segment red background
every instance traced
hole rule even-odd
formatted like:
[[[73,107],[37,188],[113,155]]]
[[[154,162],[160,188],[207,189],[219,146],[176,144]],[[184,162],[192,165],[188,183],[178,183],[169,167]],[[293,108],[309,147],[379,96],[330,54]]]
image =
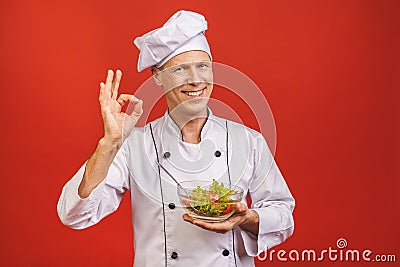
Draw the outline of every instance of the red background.
[[[399,65],[400,1],[183,1],[0,1],[1,111],[1,181],[0,194],[2,206],[0,226],[1,231],[0,266],[132,266],[133,253],[130,204],[127,196],[116,213],[106,218],[97,226],[81,231],[74,231],[62,225],[56,214],[56,204],[63,185],[92,152],[103,132],[97,99],[99,82],[104,79],[107,68],[121,68],[124,73],[122,92],[133,92],[149,76],[149,72],[137,73],[136,66],[138,52],[132,42],[135,37],[161,25],[171,14],[180,9],[187,9],[203,13],[209,22],[208,36],[215,60],[232,66],[244,72],[262,89],[270,104],[277,123],[277,161],[297,201],[295,212],[296,229],[294,235],[276,249],[326,249],[330,246],[334,248],[337,238],[346,238],[350,249],[370,249],[375,253],[396,254],[399,261],[399,173],[399,108],[400,70]],[[356,264],[325,261],[321,263],[285,263],[295,266],[360,266]],[[265,263],[258,262],[256,266],[281,266],[276,261]],[[160,114],[164,112],[161,108],[155,113]],[[395,266],[388,263],[381,266]]]

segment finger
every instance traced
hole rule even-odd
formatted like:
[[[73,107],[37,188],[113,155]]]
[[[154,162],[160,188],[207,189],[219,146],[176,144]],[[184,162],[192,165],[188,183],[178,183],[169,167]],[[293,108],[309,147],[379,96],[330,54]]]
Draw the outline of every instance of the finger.
[[[107,97],[106,88],[105,90],[105,85],[102,81],[100,84],[100,89],[99,98],[100,106],[102,107],[107,104],[107,99],[110,99]]]
[[[192,223],[193,223],[193,221],[194,219],[186,213],[182,216],[182,217],[184,221],[186,221]]]
[[[134,117],[140,116],[143,112],[143,101],[141,100],[137,101],[139,102],[134,103],[133,107],[133,111],[130,111],[132,110],[128,108],[127,110],[127,114],[131,116],[136,116]],[[130,106],[132,106],[131,104]]]
[[[114,74],[112,70],[108,70],[108,72],[105,85],[105,92],[104,90],[105,95],[104,96],[108,98],[111,98],[112,93],[111,89],[112,91],[112,86],[113,78]]]
[[[197,226],[202,227],[200,226],[204,226],[201,223],[202,221],[197,220],[193,218],[189,215],[186,212],[182,217],[184,221],[194,224]]]
[[[235,225],[236,225],[234,221],[227,220],[222,222],[206,222],[202,220],[194,219],[193,220],[192,218],[191,223],[203,229],[215,232],[224,234],[229,231],[232,230]]]
[[[130,103],[129,104],[126,110],[126,114],[127,114],[132,117],[136,117],[136,118],[142,114],[143,112],[143,107],[142,109],[143,103],[143,101],[132,95],[125,94],[121,94],[118,98],[117,101],[121,106],[121,107],[125,105],[126,103]]]
[[[219,233],[224,234],[231,230],[233,227],[233,225],[231,225],[224,223],[218,223],[216,222],[212,223],[208,223],[201,220],[194,220],[193,223],[195,225],[206,230],[207,230]]]
[[[142,109],[143,104],[143,101],[139,99],[135,98],[136,99],[132,100],[126,110],[126,114],[127,114],[132,117],[138,118],[143,112],[143,107]]]
[[[139,102],[139,99],[132,95],[126,94],[122,94],[118,97],[117,102],[122,106],[126,105],[125,104],[130,102],[135,103]]]
[[[117,99],[119,86],[120,85],[120,81],[122,76],[122,72],[119,70],[117,70],[115,76],[112,86],[112,99],[115,100]]]
[[[101,101],[104,97],[105,84],[102,82],[100,82],[100,87],[99,100]]]
[[[239,202],[237,203],[236,204],[236,212],[234,213],[239,214],[246,213],[248,209],[247,205],[243,203]]]

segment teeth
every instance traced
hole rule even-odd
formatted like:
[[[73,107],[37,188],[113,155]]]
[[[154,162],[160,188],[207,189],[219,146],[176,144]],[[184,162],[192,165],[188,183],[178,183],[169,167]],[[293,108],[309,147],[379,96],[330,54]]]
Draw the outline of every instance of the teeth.
[[[202,90],[198,91],[192,92],[185,92],[187,95],[192,96],[199,96],[202,92]]]

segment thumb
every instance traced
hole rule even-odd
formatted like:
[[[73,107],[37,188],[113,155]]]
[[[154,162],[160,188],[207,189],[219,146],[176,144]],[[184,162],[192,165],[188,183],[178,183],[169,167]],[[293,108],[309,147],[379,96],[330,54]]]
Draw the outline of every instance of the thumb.
[[[236,213],[245,213],[248,209],[247,205],[241,202],[237,202],[236,205]]]
[[[143,103],[143,101],[138,99],[132,99],[126,111],[127,114],[132,117],[139,117],[143,112],[143,107],[142,109]]]
[[[141,115],[143,112],[143,102],[144,101],[140,100],[134,105],[134,111],[133,109],[134,113],[135,113],[139,115]]]

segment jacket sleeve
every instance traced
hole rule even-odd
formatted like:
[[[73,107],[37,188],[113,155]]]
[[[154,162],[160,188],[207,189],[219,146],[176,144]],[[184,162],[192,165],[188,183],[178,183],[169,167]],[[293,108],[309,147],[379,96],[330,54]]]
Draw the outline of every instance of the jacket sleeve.
[[[129,188],[129,173],[126,162],[126,155],[125,150],[127,143],[126,141],[117,153],[110,167],[106,177],[91,193],[87,198],[82,199],[78,194],[78,188],[82,180],[87,161],[70,180],[64,186],[57,205],[57,210],[59,217],[64,225],[76,229],[81,229],[89,227],[97,223],[103,218],[116,210],[124,194]]]
[[[254,160],[255,169],[250,183],[249,192],[252,202],[251,208],[259,214],[259,232],[257,236],[245,231],[241,231],[246,251],[249,256],[256,256],[270,248],[281,243],[293,234],[294,228],[294,222],[292,214],[295,205],[295,201],[282,175],[277,166],[265,140],[260,133],[257,139]]]

